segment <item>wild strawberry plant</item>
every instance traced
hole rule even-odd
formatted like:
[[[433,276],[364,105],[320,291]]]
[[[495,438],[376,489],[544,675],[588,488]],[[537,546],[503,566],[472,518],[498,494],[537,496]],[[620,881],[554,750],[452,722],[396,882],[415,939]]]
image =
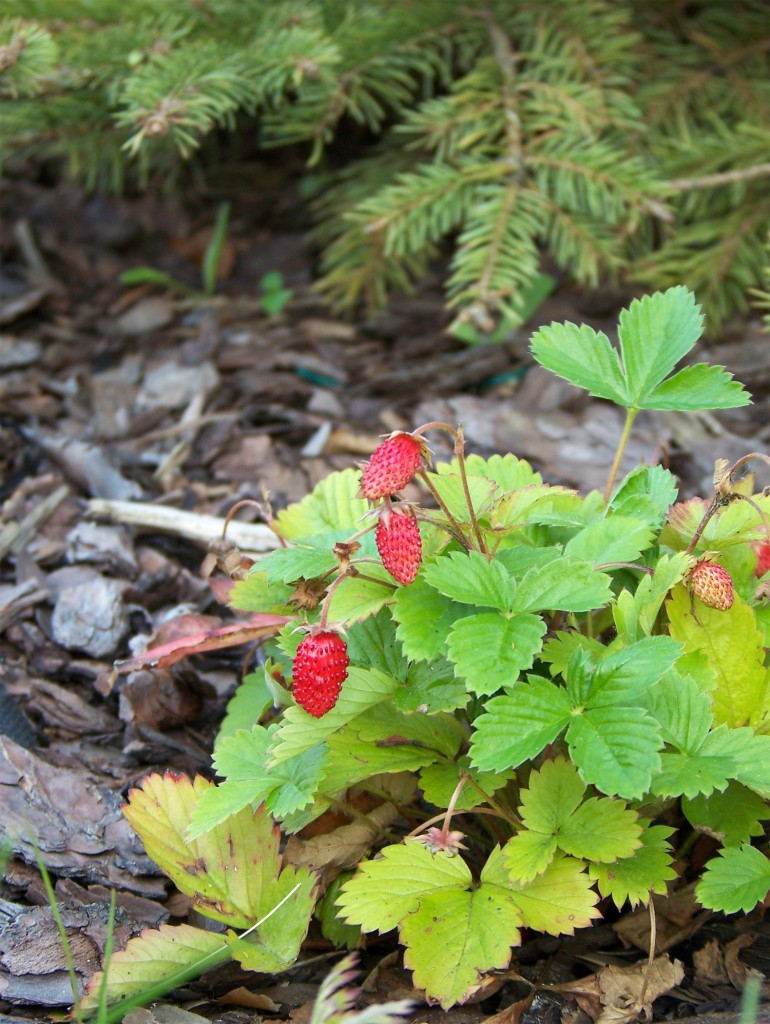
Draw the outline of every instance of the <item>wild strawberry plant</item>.
[[[740,475],[749,458],[716,465],[714,495],[678,502],[674,475],[661,466],[639,466],[618,482],[618,466],[638,411],[723,409],[745,405],[750,396],[722,367],[697,364],[672,372],[700,336],[703,321],[691,293],[680,287],[635,301],[621,313],[618,348],[591,327],[554,323],[533,335],[532,356],[552,372],[626,409],[626,423],[604,495],[549,483],[517,455],[465,455],[462,431],[438,422],[386,437],[363,469],[334,473],[271,523],[283,546],[260,559],[232,593],[236,608],[293,616],[275,638],[263,668],[246,678],[231,704],[213,755],[219,784],[186,784],[183,813],[171,795],[179,780],[150,781],[130,799],[128,816],[160,863],[168,863],[146,786],[164,791],[177,852],[199,867],[171,873],[201,892],[202,910],[236,927],[247,927],[294,884],[293,929],[275,958],[296,955],[316,893],[306,866],[321,869],[315,913],[332,941],[353,944],[367,933],[397,929],[415,985],[446,1007],[468,998],[488,971],[506,967],[524,929],[568,935],[615,907],[638,906],[688,872],[687,854],[702,832],[720,843],[696,883],[699,902],[712,910],[749,911],[770,891],[770,869],[763,823],[770,818],[770,578],[764,553],[769,542],[770,490],[754,494],[753,478]],[[299,866],[282,868],[247,839],[251,821],[264,822],[268,813],[292,836],[287,851]],[[220,892],[225,848],[242,858],[240,886],[254,876],[271,879],[251,908]],[[447,430],[454,440],[454,461],[432,467],[426,437]],[[266,953],[248,953],[251,938],[227,940],[236,958],[263,964]],[[399,491],[415,480],[426,497],[419,505],[399,500]]]

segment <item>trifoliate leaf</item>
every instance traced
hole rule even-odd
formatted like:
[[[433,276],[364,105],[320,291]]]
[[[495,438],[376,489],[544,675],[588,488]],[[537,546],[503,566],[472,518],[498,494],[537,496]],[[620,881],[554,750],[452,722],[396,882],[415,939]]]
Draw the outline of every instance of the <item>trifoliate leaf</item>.
[[[530,668],[540,649],[547,626],[540,616],[523,614],[506,617],[494,611],[464,617],[453,624],[447,642],[449,659],[454,662],[457,675],[464,679],[468,688],[478,695],[490,695],[503,687],[509,687],[514,684],[523,670]]]
[[[692,292],[682,285],[633,300],[628,308],[621,311],[619,325],[619,344],[627,386],[627,402],[621,403],[636,408],[660,408],[646,404],[646,400],[694,345],[702,333],[703,319]]]
[[[601,519],[589,524],[568,541],[564,549],[564,554],[578,560],[590,561],[603,564],[622,561],[633,562],[651,545],[655,530],[648,520],[615,514],[607,518]]]
[[[725,611],[707,607],[700,602],[696,617],[690,595],[684,586],[677,586],[666,604],[671,635],[682,642],[687,651],[703,651],[716,674],[717,683],[712,695],[715,719],[734,728],[758,721],[767,685],[762,632],[757,629],[752,608],[736,593],[732,607]]]
[[[571,718],[567,734],[567,740],[571,755],[584,780],[595,785],[603,793],[630,799],[641,798],[649,789],[653,775],[659,771],[661,738],[658,724],[640,708],[607,706],[594,708]]]
[[[156,999],[172,989],[188,982],[216,966],[231,959],[231,955],[221,935],[185,924],[174,926],[163,924],[157,929],[147,929],[129,940],[125,948],[112,954],[107,972],[106,993],[107,1003],[111,1004],[143,995],[148,999]],[[104,974],[101,970],[90,978],[85,995],[77,1005],[77,1010],[87,1014],[97,1011]]]
[[[627,899],[633,909],[640,904],[648,904],[650,892],[661,894],[666,892],[666,883],[677,876],[672,864],[671,848],[667,840],[674,830],[666,826],[649,826],[647,822],[639,822],[644,826],[641,837],[641,845],[631,856],[618,860],[611,864],[589,863],[588,873],[597,883],[602,897],[611,897],[617,908],[621,909]]]
[[[471,606],[461,605],[444,596],[419,577],[407,587],[400,587],[396,590],[393,606],[393,616],[397,624],[397,636],[407,657],[412,660],[430,660],[446,656],[446,635],[453,622],[474,611]]]
[[[764,900],[770,890],[770,860],[754,847],[745,844],[739,849],[725,848],[719,857],[711,859],[701,880],[696,887],[696,897],[705,908],[730,914],[740,911],[747,913]]]
[[[487,798],[503,787],[512,776],[513,772],[480,772],[471,767],[468,755],[463,755],[455,761],[441,761],[424,768],[420,774],[420,786],[426,800],[440,808],[447,808],[460,781],[461,773],[470,776],[477,784],[480,789],[470,782],[466,783],[454,806],[458,810],[467,810],[484,803]]]
[[[510,960],[512,946],[520,944],[521,913],[508,889],[483,883],[474,892],[458,888],[428,894],[421,900],[419,908],[403,920],[399,929],[400,938],[406,947],[404,965],[413,971],[414,984],[446,1009],[466,999],[480,983],[482,972],[505,969]]]
[[[611,579],[606,573],[597,572],[593,563],[575,560],[565,556],[527,574],[521,581],[515,597],[514,610],[520,612],[553,609],[581,612],[601,607],[612,600]]]
[[[199,776],[192,782],[187,777],[155,774],[144,778],[141,788],[131,791],[123,814],[142,839],[148,854],[185,894],[194,897],[196,908],[203,914],[235,928],[248,928],[274,907],[280,897],[274,899],[276,880],[284,877],[293,884],[300,883],[299,891],[270,922],[279,934],[293,908],[303,922],[302,936],[312,909],[311,896],[315,881],[305,872],[281,867],[278,831],[263,805],[254,813],[248,806],[211,831],[190,842],[186,837],[195,805],[203,793],[214,786]]]
[[[490,560],[477,551],[464,552],[452,552],[434,563],[424,566],[423,575],[426,582],[451,600],[461,603],[506,611],[512,607],[516,585],[502,564],[494,559]]]
[[[578,387],[585,389],[593,396],[606,399],[622,406],[627,405],[627,387],[618,354],[604,333],[595,331],[586,325],[578,326],[571,323],[553,324],[539,328],[531,340],[531,351],[534,359],[548,370]]]
[[[586,873],[581,861],[558,855],[543,873],[527,883],[509,881],[512,898],[521,911],[524,926],[553,935],[573,935],[575,928],[586,927],[596,918],[602,916],[595,906],[598,901],[598,894],[591,888],[592,882]],[[481,877],[485,878],[486,866]]]
[[[493,698],[486,705],[486,711],[475,720],[475,731],[471,740],[471,761],[480,770],[501,771],[518,765],[536,756],[564,730],[571,720],[572,705],[565,691],[549,681],[532,675],[527,683],[517,683],[508,694]]]
[[[295,757],[322,742],[370,708],[381,702],[389,699],[398,686],[398,681],[374,669],[364,669],[352,665],[342,687],[337,705],[320,718],[315,718],[299,706],[288,707],[270,748],[271,764],[277,764]]]
[[[288,541],[303,538],[328,531],[350,529],[352,533],[359,528],[361,517],[370,509],[366,499],[356,497],[360,486],[360,474],[358,470],[348,469],[341,472],[333,472],[320,481],[311,493],[298,502],[281,511],[273,525],[277,532]]]
[[[385,847],[377,859],[362,863],[354,876],[343,887],[337,904],[347,922],[360,925],[366,932],[377,931],[384,933],[400,924],[403,919],[417,910],[426,896],[470,888],[472,881],[470,870],[462,858],[439,851],[434,854],[418,841],[410,840],[401,845]]]
[[[770,817],[770,809],[767,802],[751,790],[735,782],[731,782],[723,793],[713,793],[707,798],[700,794],[693,798],[682,800],[682,809],[689,822],[697,829],[715,837],[726,846],[739,846],[764,832],[762,822]]]

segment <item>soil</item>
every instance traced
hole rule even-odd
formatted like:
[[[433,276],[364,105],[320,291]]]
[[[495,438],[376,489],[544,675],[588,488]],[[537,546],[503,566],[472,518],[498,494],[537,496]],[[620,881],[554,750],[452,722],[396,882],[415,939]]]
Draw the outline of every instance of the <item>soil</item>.
[[[241,548],[257,551],[266,536],[254,506],[268,493],[274,510],[304,496],[324,475],[366,458],[384,432],[433,420],[462,422],[471,452],[511,451],[530,460],[546,478],[586,490],[603,486],[621,424],[616,410],[543,373],[528,357],[528,337],[540,323],[573,319],[612,333],[618,311],[634,293],[617,287],[586,295],[563,282],[527,325],[500,345],[466,347],[451,338],[440,288],[441,269],[412,296],[395,298],[384,311],[341,320],[313,294],[316,255],[307,240],[295,193],[273,174],[255,194],[231,167],[227,186],[233,212],[217,293],[208,300],[147,284],[123,286],[119,274],[134,266],[152,266],[200,289],[200,264],[224,185],[173,197],[95,198],[65,184],[13,177],[1,184],[5,219],[0,280],[0,824],[11,847],[0,893],[0,1022],[44,1018],[72,1002],[67,972],[36,858],[41,857],[51,875],[81,984],[101,965],[110,895],[117,893],[116,947],[148,926],[190,920],[196,913],[149,859],[119,810],[128,790],[153,770],[212,775],[210,755],[219,719],[254,651],[250,644],[208,650],[199,637],[235,622],[222,599],[224,573],[207,554],[213,524],[243,499]],[[647,911],[614,916],[570,939],[528,938],[510,965],[469,1004],[446,1013],[420,1003],[390,935],[369,944],[362,955],[366,1002],[415,997],[415,1020],[477,1021],[496,1015],[512,1023],[591,1020],[598,1004],[587,994],[602,969],[644,962],[650,937]],[[766,449],[770,434],[770,347],[759,317],[736,319],[721,339],[704,339],[694,357],[728,366],[755,396],[752,407],[715,416],[640,416],[624,466],[661,460],[677,472],[684,495],[710,494],[714,460]],[[761,910],[735,919],[703,912],[686,888],[657,904],[658,951],[684,963],[684,979],[655,1001],[655,1017],[734,1020],[747,972],[770,970],[770,931]],[[138,1015],[144,1024],[307,1019],[319,982],[340,954],[312,930],[298,965],[274,978],[223,967]],[[180,627],[197,637],[191,654],[164,668],[143,665],[141,651],[179,636]],[[267,271],[279,271],[292,295],[281,314],[266,316],[259,282]],[[133,670],[114,675],[113,664],[133,658]],[[692,856],[708,855],[706,836]]]

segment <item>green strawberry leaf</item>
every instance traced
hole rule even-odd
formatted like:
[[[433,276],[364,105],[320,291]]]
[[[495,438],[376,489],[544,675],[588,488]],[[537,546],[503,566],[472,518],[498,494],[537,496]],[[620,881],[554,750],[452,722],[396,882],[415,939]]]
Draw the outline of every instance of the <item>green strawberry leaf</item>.
[[[638,466],[628,473],[615,492],[609,504],[614,516],[631,516],[646,520],[657,528],[661,525],[669,508],[675,501],[678,493],[675,479],[672,474],[661,466]]]
[[[537,676],[530,676],[528,683],[518,682],[508,694],[495,697],[486,704],[486,712],[476,719],[474,732],[471,739],[471,760],[474,766],[484,771],[504,771],[536,756],[563,731],[572,719],[572,705],[565,691],[547,680]]]
[[[378,613],[388,601],[392,600],[395,585],[393,579],[383,566],[376,564],[365,564],[365,574],[373,579],[365,579],[355,576],[345,577],[335,589],[329,601],[328,614],[330,621],[346,624],[360,622],[370,616]]]
[[[660,754],[661,738],[658,724],[640,708],[606,706],[593,708],[571,718],[566,736],[570,753],[584,780],[594,785],[603,793],[630,799],[640,799],[650,788],[652,778],[660,769]]]
[[[768,803],[757,794],[738,783],[731,782],[723,793],[713,793],[707,798],[701,794],[682,801],[682,811],[694,827],[717,838],[726,846],[738,846],[756,836],[763,835],[762,821],[770,818]]]
[[[230,591],[227,600],[228,606],[237,611],[256,612],[276,612],[284,610],[293,591],[292,587],[269,579],[267,572],[252,570],[245,579],[236,581]]]
[[[446,636],[452,624],[464,615],[472,614],[472,606],[460,605],[439,593],[419,576],[409,587],[399,587],[394,595],[393,616],[397,624],[396,634],[408,659],[431,661],[440,657],[446,657]]]
[[[598,572],[592,562],[580,561],[564,556],[526,574],[520,583],[515,598],[513,610],[520,612],[556,609],[577,612],[589,611],[610,603],[612,599],[611,579],[606,573]]]
[[[360,526],[361,517],[369,510],[369,504],[365,499],[357,497],[360,485],[360,471],[351,469],[340,472],[333,472],[319,482],[310,494],[280,512],[272,526],[282,538],[292,541],[328,531],[349,530],[354,533]]]
[[[618,354],[604,333],[595,331],[586,325],[578,326],[571,323],[553,324],[539,328],[531,340],[531,354],[538,363],[558,376],[587,391],[593,396],[606,399],[620,406],[628,405],[627,386]]]
[[[564,554],[578,560],[601,562],[601,564],[623,561],[635,561],[650,545],[656,530],[648,520],[615,514],[610,517],[598,520],[589,524],[568,541],[564,549]]]
[[[508,611],[512,606],[515,590],[515,584],[505,567],[495,559],[490,560],[478,551],[453,552],[424,568],[423,577],[428,584],[453,601],[469,605]]]
[[[457,675],[464,679],[468,688],[478,695],[490,695],[503,687],[510,687],[516,682],[522,670],[530,668],[540,649],[547,626],[540,616],[524,614],[507,617],[495,612],[488,612],[462,618],[453,624],[447,642],[449,658],[454,662]]]
[[[705,908],[730,914],[742,911],[747,914],[760,902],[765,899],[770,888],[770,860],[754,847],[745,844],[739,849],[732,847],[724,849],[719,857],[711,859],[701,880],[696,887],[696,897]]]
[[[683,369],[670,378],[663,382],[648,395],[640,407],[652,410],[694,411],[703,410],[728,409],[749,405],[751,401],[750,395],[724,366],[698,364]]]
[[[469,476],[481,476],[494,481],[501,492],[517,490],[533,484],[539,485],[543,483],[541,475],[533,469],[529,463],[510,453],[504,455],[494,454],[487,460],[476,454],[469,455],[466,459],[466,471]],[[457,463],[455,459],[449,464],[450,472],[457,472]],[[437,467],[440,474],[443,470],[443,464]]]
[[[647,704],[648,710],[661,725],[663,740],[691,757],[701,748],[709,733],[713,720],[710,696],[702,691],[691,676],[682,676],[675,668],[657,682],[649,692]]]
[[[671,848],[667,840],[675,829],[665,826],[649,826],[649,822],[639,822],[643,827],[640,846],[631,856],[620,859],[610,864],[590,863],[588,867],[589,876],[597,882],[602,898],[610,897],[620,910],[627,900],[633,908],[641,904],[648,905],[650,893],[665,894],[667,890],[667,882],[677,877],[672,864]]]
[[[428,474],[431,482],[444,505],[457,522],[468,523],[470,518],[465,490],[461,475],[444,464],[440,464],[440,472]],[[482,476],[475,475],[467,477],[468,489],[477,519],[490,509],[498,492],[498,488],[495,482]]]
[[[451,711],[466,705],[470,697],[462,680],[456,677],[453,664],[441,658],[428,662],[414,662],[409,665],[407,678],[393,694],[393,706],[406,713],[419,711],[431,714],[442,711]]]
[[[753,737],[752,729],[731,730],[722,724],[706,736],[699,747],[686,753],[665,753],[661,755],[661,771],[653,781],[652,792],[659,796],[684,796],[691,799],[701,793],[707,797],[715,790],[724,791],[730,779],[735,778],[739,771],[739,757],[750,749]]]
[[[443,761],[432,764],[420,772],[420,786],[426,800],[440,808],[447,808],[454,794],[462,775],[470,776],[481,789],[476,788],[471,782],[467,782],[454,805],[456,810],[469,810],[483,803],[487,798],[503,787],[512,776],[513,772],[479,772],[473,768],[467,755],[463,755],[455,761]]]
[[[215,751],[222,741],[242,730],[248,730],[259,721],[274,701],[267,684],[264,670],[246,675],[227,705],[226,713],[215,741]]]
[[[408,744],[380,747],[358,736],[354,722],[352,727],[345,727],[330,737],[327,742],[329,756],[318,791],[325,796],[336,797],[340,792],[380,774],[395,774],[401,772],[414,772],[435,762],[439,755],[433,749],[422,749],[416,745]]]

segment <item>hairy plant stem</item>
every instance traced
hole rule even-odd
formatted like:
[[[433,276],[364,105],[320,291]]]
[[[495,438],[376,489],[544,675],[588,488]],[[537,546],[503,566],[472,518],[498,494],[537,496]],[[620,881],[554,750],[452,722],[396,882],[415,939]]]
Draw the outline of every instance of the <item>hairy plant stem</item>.
[[[639,410],[634,408],[626,408],[626,419],[623,430],[615,455],[610,471],[604,494],[604,499],[605,505],[609,503],[615,481],[619,468],[630,434],[631,429]]]
[[[464,452],[465,447],[464,434],[461,426],[457,432],[455,443],[455,454],[457,458],[465,498],[471,523],[476,539],[479,551],[483,554],[488,554],[473,505],[469,487]]]
[[[450,531],[461,544],[468,550],[472,550],[472,546],[463,533],[460,525],[449,510],[440,494],[430,480],[427,473],[424,469],[419,469],[417,474],[433,496],[440,508],[448,518],[452,529]]]

